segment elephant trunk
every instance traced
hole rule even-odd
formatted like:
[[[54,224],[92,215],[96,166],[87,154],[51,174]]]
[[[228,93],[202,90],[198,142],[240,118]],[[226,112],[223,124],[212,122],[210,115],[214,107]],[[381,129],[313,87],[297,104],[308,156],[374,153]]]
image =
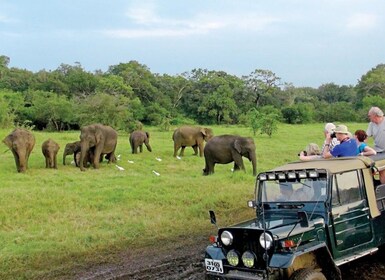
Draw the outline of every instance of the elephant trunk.
[[[80,157],[79,166],[81,171],[85,171],[84,162],[86,156],[89,149],[89,145],[86,141],[82,141],[80,147]]]
[[[66,150],[63,154],[63,165],[66,165],[66,158],[67,154]]]
[[[19,151],[21,150],[17,151],[17,155],[18,159],[16,159],[16,163],[18,171],[19,172],[25,172],[27,168],[27,155],[26,151]]]
[[[252,162],[253,172],[253,176],[256,176],[257,174],[256,158],[256,157],[255,153],[254,153],[250,155],[250,161]]]

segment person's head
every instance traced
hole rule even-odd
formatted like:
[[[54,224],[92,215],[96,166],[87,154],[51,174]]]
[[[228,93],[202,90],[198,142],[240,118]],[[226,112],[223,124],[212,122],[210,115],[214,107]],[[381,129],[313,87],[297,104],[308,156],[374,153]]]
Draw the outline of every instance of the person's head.
[[[355,133],[355,138],[360,142],[364,142],[367,138],[368,137],[365,131],[363,130],[356,130]]]
[[[285,182],[285,183],[280,184],[280,191],[282,195],[286,196],[290,196],[293,192],[293,188],[291,183],[289,183]]]
[[[378,124],[382,121],[384,117],[384,113],[383,112],[380,108],[376,107],[371,107],[368,113],[368,117],[370,121],[376,124]]]
[[[328,133],[330,134],[335,131],[333,130],[337,127],[332,123],[326,123],[325,127],[324,128],[324,134],[326,135]]]
[[[306,146],[305,150],[308,156],[309,155],[319,155],[321,154],[320,149],[318,145],[314,143],[311,143]]]
[[[334,131],[336,135],[337,140],[341,142],[342,141],[347,138],[349,138],[350,132],[348,130],[347,126],[346,126],[342,124],[337,126],[336,127]]]

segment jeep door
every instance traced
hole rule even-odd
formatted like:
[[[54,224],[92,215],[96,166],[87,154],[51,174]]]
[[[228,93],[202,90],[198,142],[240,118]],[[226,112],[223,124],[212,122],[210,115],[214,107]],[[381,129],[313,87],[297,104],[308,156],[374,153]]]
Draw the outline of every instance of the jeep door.
[[[330,237],[333,249],[334,258],[338,258],[343,257],[354,252],[356,253],[365,249],[367,244],[372,240],[372,225],[369,216],[369,209],[363,184],[359,171],[354,170],[351,171],[333,175],[332,184],[332,214],[331,221],[329,228]]]

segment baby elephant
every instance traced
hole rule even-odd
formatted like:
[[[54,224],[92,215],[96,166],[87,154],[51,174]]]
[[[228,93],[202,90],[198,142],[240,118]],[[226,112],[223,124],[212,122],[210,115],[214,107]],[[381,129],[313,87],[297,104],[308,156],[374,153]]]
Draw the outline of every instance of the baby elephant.
[[[129,140],[133,154],[136,154],[137,152],[138,146],[141,154],[143,150],[142,145],[145,144],[149,152],[152,152],[152,149],[149,143],[149,133],[144,131],[139,130],[133,131],[130,135]]]
[[[52,140],[53,139],[49,139],[42,143],[42,152],[45,157],[46,167],[47,168],[53,168],[57,169],[57,154],[60,148],[59,144]]]

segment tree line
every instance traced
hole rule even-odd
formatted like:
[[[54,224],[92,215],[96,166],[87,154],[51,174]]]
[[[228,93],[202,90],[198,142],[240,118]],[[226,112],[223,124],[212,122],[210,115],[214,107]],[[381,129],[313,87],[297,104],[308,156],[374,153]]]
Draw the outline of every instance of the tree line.
[[[250,126],[255,132],[259,130],[270,135],[274,129],[274,123],[281,122],[295,124],[317,122],[336,122],[367,121],[367,111],[372,105],[385,109],[385,64],[380,64],[364,73],[356,85],[337,85],[333,83],[324,84],[317,88],[305,87],[295,87],[292,83],[287,83],[270,70],[257,69],[248,75],[240,77],[221,71],[198,69],[172,76],[165,74],[152,73],[148,67],[135,61],[110,66],[106,72],[99,70],[89,73],[78,62],[73,65],[62,64],[55,70],[42,70],[34,72],[9,66],[10,58],[0,54],[0,127],[19,126],[29,126],[39,130],[63,130],[78,129],[82,126],[96,122],[106,124],[120,130],[132,130],[138,122],[148,125],[160,126],[166,130],[169,126],[187,123],[211,124],[238,124]]]

